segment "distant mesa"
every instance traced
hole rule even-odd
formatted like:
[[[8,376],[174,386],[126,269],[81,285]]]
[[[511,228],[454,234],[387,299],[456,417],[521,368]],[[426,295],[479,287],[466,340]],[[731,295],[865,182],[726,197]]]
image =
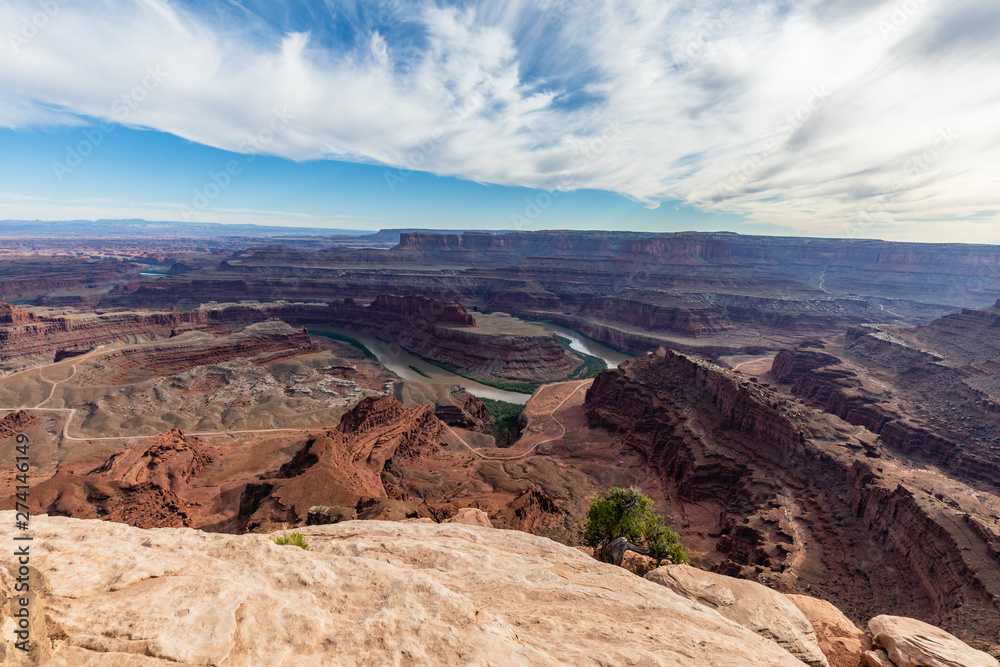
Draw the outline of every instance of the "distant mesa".
[[[6,303],[0,303],[0,324],[11,324],[15,325],[28,324],[36,321],[37,318],[35,314],[23,308]]]

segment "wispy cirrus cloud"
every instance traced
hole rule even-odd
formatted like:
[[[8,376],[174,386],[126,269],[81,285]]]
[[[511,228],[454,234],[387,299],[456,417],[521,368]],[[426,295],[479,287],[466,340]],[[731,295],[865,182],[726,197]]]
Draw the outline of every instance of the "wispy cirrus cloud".
[[[114,102],[141,84],[151,66],[166,75],[128,115],[127,124],[165,131],[198,143],[242,152],[279,109],[294,120],[262,150],[294,160],[331,159],[370,162],[491,183],[558,189],[593,188],[618,192],[651,206],[673,199],[805,232],[857,234],[961,219],[967,229],[999,223],[996,183],[1000,158],[1000,10],[992,0],[815,1],[792,4],[779,0],[757,2],[624,0],[620,2],[432,2],[220,3],[210,6],[155,0],[64,2],[28,39],[21,33],[41,5],[34,0],[9,0],[0,10],[0,127],[81,122],[81,118],[114,119]],[[613,122],[615,139],[594,150]],[[944,150],[939,139],[943,132],[955,139]]]

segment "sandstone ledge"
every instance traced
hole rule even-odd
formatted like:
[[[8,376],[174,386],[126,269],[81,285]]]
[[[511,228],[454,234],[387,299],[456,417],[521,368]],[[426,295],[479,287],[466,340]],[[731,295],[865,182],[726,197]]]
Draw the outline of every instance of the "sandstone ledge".
[[[138,666],[171,665],[572,665],[626,664],[722,667],[802,667],[781,648],[700,605],[616,567],[597,562],[572,548],[526,533],[453,524],[442,525],[357,521],[302,529],[311,550],[275,545],[262,535],[230,536],[185,529],[139,529],[112,522],[35,516],[32,567],[38,570],[39,597],[34,601],[36,653],[29,660],[13,648],[10,606],[5,603],[2,635],[3,665],[49,664]],[[9,601],[12,582],[9,559],[0,574],[0,589]],[[13,526],[13,512],[2,512],[0,526]]]

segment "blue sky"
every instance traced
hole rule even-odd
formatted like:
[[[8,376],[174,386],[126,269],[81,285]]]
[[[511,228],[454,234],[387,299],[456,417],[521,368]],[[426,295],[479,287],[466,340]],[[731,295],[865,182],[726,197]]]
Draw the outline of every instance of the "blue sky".
[[[329,160],[294,161],[274,156],[237,153],[194,143],[166,133],[134,129],[116,124],[98,135],[99,126],[0,131],[0,182],[14,203],[2,217],[9,219],[36,219],[35,207],[52,207],[53,213],[45,219],[130,218],[200,222],[241,222],[364,230],[394,227],[418,227],[454,229],[571,229],[714,230],[739,225],[749,233],[781,232],[779,228],[748,224],[734,214],[706,213],[677,201],[651,209],[616,193],[589,189],[563,192],[484,184],[407,169]],[[70,155],[78,154],[81,142],[94,148],[76,166]],[[80,211],[94,209],[92,216],[80,215]]]
[[[136,218],[357,228],[420,227],[499,229],[577,228],[730,230],[751,233],[1000,242],[1000,123],[1000,6],[991,0],[957,0],[946,5],[925,0],[714,0],[528,1],[366,0],[168,2],[164,0],[7,0],[0,10],[0,219]]]

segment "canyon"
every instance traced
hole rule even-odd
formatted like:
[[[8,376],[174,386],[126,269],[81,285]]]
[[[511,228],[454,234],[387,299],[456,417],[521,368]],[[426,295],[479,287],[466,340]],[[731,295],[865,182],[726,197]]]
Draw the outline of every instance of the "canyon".
[[[697,529],[703,551],[714,551],[711,568],[718,572],[759,580],[785,592],[804,592],[830,600],[856,620],[890,607],[904,615],[920,617],[964,637],[995,642],[1000,620],[997,540],[1000,535],[1000,502],[954,480],[926,473],[893,455],[892,447],[867,430],[807,406],[756,381],[696,358],[662,350],[601,374],[588,392],[587,407],[590,424],[621,434],[622,444],[641,454],[665,481],[689,535]],[[938,490],[947,484],[947,497]]]
[[[265,303],[246,301],[228,304],[211,303],[192,310],[87,312],[83,313],[52,309],[33,310],[0,303],[0,364],[34,360],[49,355],[66,355],[67,351],[89,349],[116,341],[168,337],[195,330],[224,332],[273,319],[313,328],[348,326],[388,340],[438,364],[489,382],[526,383],[568,378],[583,362],[562,348],[556,338],[538,327],[509,318],[480,314],[478,320],[457,304],[423,297],[382,294],[365,306],[349,298],[337,303]]]
[[[15,507],[15,435],[26,432],[35,444],[30,509],[57,521],[123,523],[138,531],[166,528],[222,541],[296,526],[312,536],[414,529],[426,540],[467,518],[524,536],[581,547],[589,500],[613,487],[640,487],[686,546],[697,570],[828,603],[858,628],[880,615],[906,616],[941,628],[976,649],[1000,656],[1000,342],[1000,252],[991,246],[890,243],[870,240],[752,237],[726,233],[528,232],[443,234],[390,230],[367,239],[335,236],[155,240],[135,237],[88,241],[88,257],[67,258],[68,274],[85,264],[79,283],[23,283],[0,310],[0,509]],[[65,238],[7,248],[15,262],[55,267],[67,251]],[[496,414],[516,415],[508,440],[494,439]]]

